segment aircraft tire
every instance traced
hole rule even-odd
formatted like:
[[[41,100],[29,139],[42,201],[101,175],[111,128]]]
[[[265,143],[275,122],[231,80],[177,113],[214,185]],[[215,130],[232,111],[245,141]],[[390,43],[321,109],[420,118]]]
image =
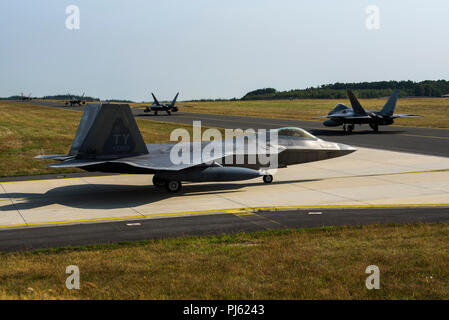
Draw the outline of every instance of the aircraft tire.
[[[354,125],[348,125],[347,130],[348,133],[352,133],[352,132],[354,129]]]
[[[271,175],[264,175],[263,178],[264,183],[271,183],[273,180],[273,176]]]
[[[158,113],[156,110],[154,114],[156,117]]]
[[[166,181],[158,178],[155,176],[154,175],[152,181],[154,186],[157,187],[162,187],[166,186]]]
[[[175,193],[180,191],[182,187],[182,185],[180,181],[179,181],[173,180],[175,181],[167,181],[167,182],[165,186],[166,190],[170,193]]]
[[[374,132],[378,132],[379,131],[379,127],[378,124],[370,124],[370,126],[373,130]]]

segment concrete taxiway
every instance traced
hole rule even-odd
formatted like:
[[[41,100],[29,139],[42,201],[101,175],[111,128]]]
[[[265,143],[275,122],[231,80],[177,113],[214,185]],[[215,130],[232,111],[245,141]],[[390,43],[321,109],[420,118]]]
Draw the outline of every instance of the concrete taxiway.
[[[69,178],[41,180],[0,182],[0,248],[7,248],[10,240],[3,231],[13,229],[29,230],[35,227],[95,223],[100,231],[102,222],[121,221],[151,221],[156,229],[161,218],[194,217],[209,219],[211,215],[231,214],[237,216],[246,216],[257,211],[272,210],[289,211],[303,209],[319,210],[328,208],[417,207],[422,209],[413,214],[420,216],[426,214],[423,207],[449,207],[449,158],[361,148],[356,152],[344,157],[289,167],[278,171],[272,184],[268,185],[259,180],[228,183],[197,183],[185,184],[181,194],[167,194],[165,190],[157,189],[151,185],[151,175],[123,175],[88,177],[84,176]],[[55,244],[63,240],[70,242],[70,235],[59,232],[60,239],[52,238]],[[171,224],[173,233],[183,234],[183,223],[179,223],[179,230],[176,224]],[[408,215],[402,214],[394,222],[410,222]],[[442,210],[438,218],[449,220],[449,216]],[[23,239],[23,246],[35,247],[26,241],[27,237],[18,237]],[[147,239],[150,234],[143,232],[140,239]],[[251,228],[236,228],[240,231],[251,231]],[[291,223],[300,223],[301,215],[297,215],[298,221]],[[295,221],[295,216],[290,215],[288,219]],[[123,238],[117,234],[115,240]]]

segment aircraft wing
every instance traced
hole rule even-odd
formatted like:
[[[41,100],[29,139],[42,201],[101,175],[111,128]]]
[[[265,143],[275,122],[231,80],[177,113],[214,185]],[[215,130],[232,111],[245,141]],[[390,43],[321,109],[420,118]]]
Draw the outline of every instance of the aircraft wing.
[[[116,159],[106,160],[95,160],[73,159],[54,164],[50,164],[47,166],[54,168],[62,168],[79,167],[96,166],[101,165],[106,167],[111,164],[122,164],[141,169],[145,169],[151,171],[177,171],[207,163],[209,161],[216,161],[222,158],[221,157],[202,159],[202,161],[188,163],[174,164],[170,161],[170,154],[148,155],[146,155]]]
[[[357,115],[349,116],[348,114],[340,113],[334,113],[334,114],[322,117],[325,118],[335,118],[352,119],[368,119],[371,117],[368,115]]]
[[[363,116],[347,116],[343,118],[350,119],[370,119],[371,117],[367,115]]]
[[[148,145],[150,153],[142,155],[130,157],[126,157],[117,159],[104,160],[96,159],[89,160],[85,159],[75,159],[71,156],[68,160],[53,164],[49,164],[48,166],[54,168],[82,167],[104,165],[105,167],[111,164],[124,164],[136,168],[152,171],[177,171],[214,162],[239,153],[235,150],[227,151],[223,151],[222,148],[222,141],[216,141],[217,150],[222,150],[215,155],[201,155],[201,151],[206,144],[215,142],[213,142],[191,143],[193,144],[186,143],[184,146],[195,149],[194,144],[200,144],[198,153],[191,152],[189,153],[190,161],[185,163],[174,164],[171,159],[171,148],[175,145],[170,143],[168,144]],[[271,153],[280,153],[285,149],[281,148],[271,147],[269,151]],[[258,151],[265,154],[268,153],[266,149]],[[177,146],[182,147],[181,143]],[[54,158],[50,159],[59,160]]]
[[[391,117],[395,118],[410,117],[422,117],[421,115],[405,114],[393,114],[393,116]]]

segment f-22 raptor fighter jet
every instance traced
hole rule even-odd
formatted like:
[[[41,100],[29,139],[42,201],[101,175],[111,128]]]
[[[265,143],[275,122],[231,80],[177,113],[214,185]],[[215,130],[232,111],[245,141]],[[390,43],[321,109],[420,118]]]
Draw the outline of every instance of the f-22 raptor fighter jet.
[[[86,102],[83,98],[85,94],[84,92],[82,95],[83,96],[77,97],[73,96],[69,94],[67,94],[70,98],[71,99],[67,101],[66,100],[65,105],[69,105],[69,103],[71,107],[75,105],[76,105],[80,106],[85,104]]]
[[[339,157],[354,152],[355,148],[343,144],[324,141],[299,128],[280,128],[263,137],[263,144],[254,149],[250,147],[248,138],[238,141],[237,136],[233,139],[191,142],[183,142],[156,144],[145,144],[129,106],[124,104],[91,103],[86,106],[69,153],[65,155],[42,155],[35,158],[56,160],[61,162],[48,165],[54,168],[76,167],[89,171],[114,173],[153,174],[153,184],[157,187],[165,187],[168,192],[178,192],[181,188],[181,181],[197,182],[230,181],[245,180],[261,177],[266,184],[272,182],[273,178],[264,167],[283,168],[290,165]],[[275,163],[265,164],[260,158],[269,155],[276,159]],[[178,161],[179,150],[186,151],[186,161]],[[204,152],[212,145],[218,149],[216,153]],[[234,160],[239,156],[241,162]],[[259,136],[259,132],[253,134]]]
[[[161,104],[154,95],[155,94],[151,93],[152,96],[154,101],[152,105],[145,108],[144,112],[154,112],[154,115],[157,115],[159,111],[160,112],[166,112],[169,116],[173,112],[177,112],[179,106],[175,106],[176,100],[179,94],[179,92],[178,92],[171,103],[169,104]]]
[[[24,96],[23,91],[20,96],[20,100],[23,101],[32,100],[31,96],[31,92],[28,96]]]
[[[341,103],[337,104],[333,110],[326,116],[320,117],[317,118],[329,118],[329,120],[324,121],[323,125],[330,127],[343,126],[343,130],[350,133],[354,130],[356,124],[368,124],[372,128],[374,132],[379,132],[379,125],[390,125],[394,123],[394,119],[404,117],[420,117],[419,115],[405,114],[394,114],[394,112],[399,94],[399,90],[395,90],[388,100],[383,108],[379,111],[364,110],[364,109],[351,90],[347,91],[351,104],[352,109]]]

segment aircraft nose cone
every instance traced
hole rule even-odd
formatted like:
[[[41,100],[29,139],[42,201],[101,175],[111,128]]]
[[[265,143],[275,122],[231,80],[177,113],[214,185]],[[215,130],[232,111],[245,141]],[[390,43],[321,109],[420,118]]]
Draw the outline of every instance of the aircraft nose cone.
[[[341,152],[342,150],[343,155],[346,155],[351,153],[357,150],[355,147],[348,145],[340,143],[337,143],[337,144],[339,148]]]

